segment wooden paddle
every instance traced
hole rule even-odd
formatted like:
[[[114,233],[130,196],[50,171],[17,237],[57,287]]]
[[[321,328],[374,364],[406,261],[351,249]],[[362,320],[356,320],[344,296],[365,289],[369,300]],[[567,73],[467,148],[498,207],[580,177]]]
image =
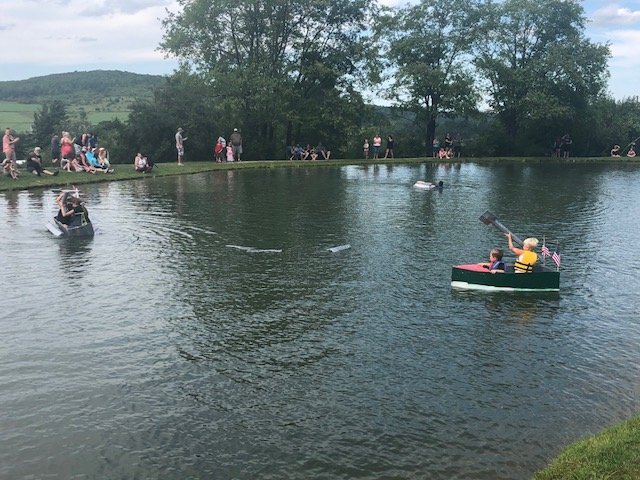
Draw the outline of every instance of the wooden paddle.
[[[506,234],[511,234],[513,242],[523,245],[523,241],[518,237],[514,234],[500,222],[494,214],[489,211],[487,211],[480,216],[479,220],[488,226],[489,224],[493,225],[501,231]]]

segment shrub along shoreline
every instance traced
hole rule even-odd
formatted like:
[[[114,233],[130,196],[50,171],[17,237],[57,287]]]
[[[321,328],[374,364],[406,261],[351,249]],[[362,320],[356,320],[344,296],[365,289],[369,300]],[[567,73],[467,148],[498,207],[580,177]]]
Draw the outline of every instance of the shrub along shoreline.
[[[587,157],[558,158],[542,157],[488,157],[478,158],[470,157],[455,159],[439,159],[427,157],[417,158],[381,159],[376,161],[360,159],[301,161],[288,161],[284,160],[266,161],[247,161],[228,163],[216,163],[211,161],[199,162],[185,162],[184,166],[179,166],[175,163],[157,163],[152,173],[144,174],[134,171],[132,164],[113,164],[114,173],[108,174],[101,173],[91,174],[84,172],[68,172],[61,170],[57,176],[44,175],[39,177],[28,172],[25,168],[20,168],[20,177],[16,181],[5,176],[0,179],[0,191],[9,191],[41,188],[73,186],[91,183],[136,179],[199,173],[220,170],[236,170],[250,168],[305,168],[329,166],[403,164],[429,163],[440,164],[474,163],[483,164],[506,163],[572,164],[579,163],[608,163],[615,164],[640,162],[637,158]]]

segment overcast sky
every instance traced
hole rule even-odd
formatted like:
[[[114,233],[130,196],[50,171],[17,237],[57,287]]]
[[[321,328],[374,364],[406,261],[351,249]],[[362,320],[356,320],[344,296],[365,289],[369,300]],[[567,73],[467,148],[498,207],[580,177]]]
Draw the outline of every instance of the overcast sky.
[[[166,9],[177,10],[177,3],[173,0],[0,0],[0,41],[5,47],[1,55],[3,69],[0,80],[18,80],[49,74],[100,69],[107,70],[114,69],[147,74],[169,74],[178,64],[172,59],[167,59],[156,49],[162,37],[160,19],[166,17]],[[640,71],[640,0],[587,0],[583,3],[589,22],[587,34],[593,41],[600,43],[610,42],[611,50],[609,91],[617,99],[640,95],[637,78]],[[395,0],[380,0],[385,4],[395,6],[406,2]]]

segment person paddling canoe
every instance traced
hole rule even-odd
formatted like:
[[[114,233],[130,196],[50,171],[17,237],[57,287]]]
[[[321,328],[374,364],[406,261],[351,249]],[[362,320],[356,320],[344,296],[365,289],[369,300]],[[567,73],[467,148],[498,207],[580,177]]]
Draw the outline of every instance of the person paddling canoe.
[[[514,264],[514,269],[515,273],[530,273],[533,271],[533,267],[538,259],[538,255],[534,252],[539,242],[538,239],[530,237],[525,239],[523,242],[523,248],[518,248],[513,245],[512,235],[509,231],[506,235],[508,242],[509,248],[517,257],[517,258]]]

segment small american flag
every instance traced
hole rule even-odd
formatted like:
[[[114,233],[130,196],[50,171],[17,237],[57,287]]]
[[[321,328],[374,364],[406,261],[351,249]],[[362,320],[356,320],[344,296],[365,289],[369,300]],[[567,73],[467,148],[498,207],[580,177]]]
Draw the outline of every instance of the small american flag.
[[[558,268],[560,267],[561,261],[561,255],[556,251],[554,251],[551,257],[552,257],[552,259]]]
[[[543,244],[543,245],[541,248],[541,253],[543,257],[547,257],[551,256],[551,254],[549,248],[545,245],[547,244]]]

